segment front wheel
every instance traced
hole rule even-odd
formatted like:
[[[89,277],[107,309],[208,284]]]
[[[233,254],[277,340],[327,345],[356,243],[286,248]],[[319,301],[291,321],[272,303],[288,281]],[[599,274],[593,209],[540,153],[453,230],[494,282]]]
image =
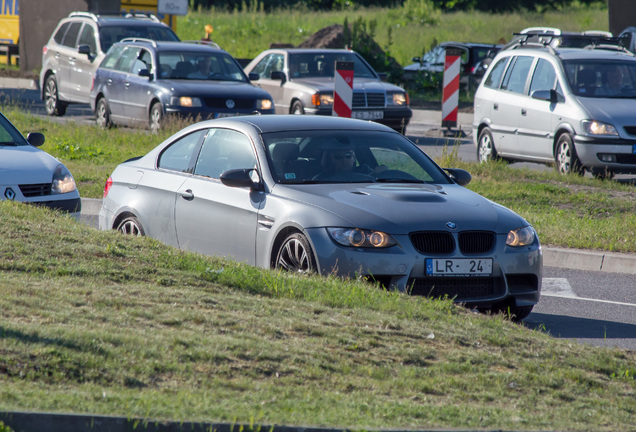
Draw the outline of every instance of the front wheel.
[[[44,88],[44,95],[45,107],[46,111],[49,116],[62,116],[66,113],[67,104],[59,100],[59,95],[57,83],[54,75],[50,75],[46,80]]]
[[[497,160],[499,159],[496,151],[492,134],[489,128],[484,128],[479,135],[478,141],[477,152],[477,158],[479,163],[486,163],[490,161]]]
[[[556,149],[555,156],[556,167],[561,174],[582,174],[583,170],[575,149],[571,135],[568,133],[564,133],[559,136]]]
[[[302,233],[293,233],[286,238],[277,252],[274,268],[291,272],[302,273],[315,273],[317,268],[312,250],[308,240]]]
[[[304,106],[303,106],[302,102],[298,101],[295,101],[292,106],[291,110],[291,114],[297,115],[301,115],[305,114]]]
[[[107,101],[102,97],[97,103],[95,113],[96,124],[102,128],[109,128],[112,124],[110,118],[110,112]]]
[[[163,119],[163,112],[162,108],[161,103],[157,102],[152,105],[150,110],[149,119],[149,125],[151,132],[156,133],[160,130]]]
[[[118,226],[117,225],[117,230],[121,233],[126,235],[130,235],[140,237],[145,235],[145,232],[141,224],[138,219],[134,216],[128,216],[120,222]]]

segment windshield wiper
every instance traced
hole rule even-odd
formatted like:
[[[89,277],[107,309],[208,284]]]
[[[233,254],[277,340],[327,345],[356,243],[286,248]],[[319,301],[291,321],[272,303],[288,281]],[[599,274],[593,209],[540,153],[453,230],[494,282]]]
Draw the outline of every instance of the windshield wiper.
[[[14,142],[0,142],[0,146],[16,146],[18,145]]]
[[[419,184],[426,183],[425,181],[417,179],[392,178],[376,178],[375,180],[376,182],[387,183],[414,183]]]

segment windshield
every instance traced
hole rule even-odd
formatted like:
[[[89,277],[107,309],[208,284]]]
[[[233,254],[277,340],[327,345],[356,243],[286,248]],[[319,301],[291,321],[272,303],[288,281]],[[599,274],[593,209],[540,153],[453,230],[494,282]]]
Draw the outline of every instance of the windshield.
[[[446,184],[450,182],[441,169],[416,146],[401,135],[392,132],[364,131],[326,131],[322,130],[312,131],[299,131],[281,132],[262,134],[273,176],[278,183],[294,184],[321,183],[358,183],[381,182],[414,183],[435,183]]]
[[[594,98],[636,98],[636,61],[578,60],[570,60],[564,62],[565,71],[573,93],[578,96]]]
[[[171,41],[176,42],[180,41],[176,34],[167,26],[160,25],[138,26],[140,25],[128,26],[120,25],[122,26],[104,26],[100,28],[100,44],[104,53],[115,43],[125,38],[143,38],[158,41]]]
[[[350,62],[354,62],[354,77],[363,78],[376,78],[375,72],[354,53],[340,52],[318,52],[316,53],[289,53],[289,61],[290,77],[295,78],[320,77],[334,77],[335,65],[335,61]]]
[[[220,52],[160,52],[158,59],[160,74],[160,78],[167,79],[199,80],[220,81],[234,81],[247,82],[247,78],[233,57],[227,54]]]
[[[25,139],[13,125],[8,121],[4,115],[0,114],[0,147],[9,146],[20,146],[29,145]]]

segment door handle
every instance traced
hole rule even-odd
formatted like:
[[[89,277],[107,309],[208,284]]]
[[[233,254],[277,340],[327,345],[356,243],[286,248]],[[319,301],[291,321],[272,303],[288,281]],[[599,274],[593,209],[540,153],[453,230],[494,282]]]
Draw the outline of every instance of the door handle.
[[[499,107],[497,103],[496,102],[493,106],[494,111],[495,110],[498,110]]]
[[[188,190],[180,191],[179,194],[184,200],[190,201],[194,199],[194,195],[191,189],[186,189]]]
[[[112,84],[113,80],[109,78],[107,81],[107,84],[110,85]]]
[[[521,114],[522,116],[526,116],[527,114],[527,110],[524,108],[521,109]]]
[[[130,82],[126,82],[124,83],[125,87],[129,87],[130,86]]]

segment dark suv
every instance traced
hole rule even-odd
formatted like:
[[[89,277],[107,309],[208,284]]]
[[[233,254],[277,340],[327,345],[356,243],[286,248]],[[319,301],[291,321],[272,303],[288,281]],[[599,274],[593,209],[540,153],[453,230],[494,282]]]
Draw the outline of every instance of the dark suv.
[[[124,38],[134,37],[165,41],[180,41],[172,29],[152,15],[105,16],[82,12],[72,12],[68,17],[61,20],[47,43],[43,48],[42,66],[40,77],[41,98],[45,101],[46,112],[50,115],[64,116],[68,103],[89,103],[90,93],[93,75],[111,45]]]

